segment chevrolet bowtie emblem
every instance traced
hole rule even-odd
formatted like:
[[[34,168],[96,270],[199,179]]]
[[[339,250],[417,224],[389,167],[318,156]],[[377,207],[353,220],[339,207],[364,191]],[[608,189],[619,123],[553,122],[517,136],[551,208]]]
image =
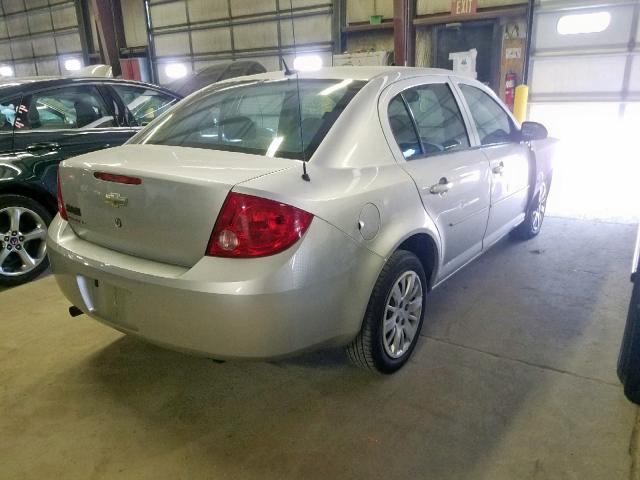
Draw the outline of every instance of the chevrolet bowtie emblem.
[[[104,198],[106,203],[115,208],[125,207],[128,203],[128,198],[123,196],[118,193],[107,193]]]

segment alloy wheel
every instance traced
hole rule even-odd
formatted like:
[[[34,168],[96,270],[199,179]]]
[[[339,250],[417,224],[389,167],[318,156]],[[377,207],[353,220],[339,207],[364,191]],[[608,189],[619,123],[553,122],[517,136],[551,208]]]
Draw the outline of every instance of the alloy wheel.
[[[546,206],[546,201],[547,191],[546,184],[542,182],[538,195],[538,201],[535,209],[532,213],[532,220],[531,227],[533,232],[536,233],[540,231],[544,217]]]
[[[10,206],[0,210],[0,275],[15,277],[29,273],[39,266],[46,257],[46,241],[47,227],[42,217],[35,212],[27,208],[18,206]]]
[[[395,282],[387,298],[383,322],[383,344],[386,354],[395,359],[402,357],[409,349],[415,338],[421,320],[423,301],[423,288],[419,275],[413,271],[406,271]]]

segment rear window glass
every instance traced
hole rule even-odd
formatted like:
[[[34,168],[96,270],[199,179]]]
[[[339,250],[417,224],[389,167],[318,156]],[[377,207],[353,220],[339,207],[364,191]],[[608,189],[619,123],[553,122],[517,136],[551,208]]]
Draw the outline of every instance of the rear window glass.
[[[299,81],[300,102],[295,78],[278,80],[224,84],[196,95],[158,119],[133,138],[129,143],[179,146],[242,152],[281,158],[308,159],[349,102],[365,83],[360,81],[304,79]]]

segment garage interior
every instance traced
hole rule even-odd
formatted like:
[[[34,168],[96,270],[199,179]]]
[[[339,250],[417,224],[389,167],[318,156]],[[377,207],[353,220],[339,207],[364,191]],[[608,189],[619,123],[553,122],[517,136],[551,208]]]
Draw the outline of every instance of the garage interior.
[[[162,349],[118,332],[85,317],[72,317],[50,271],[25,285],[0,290],[0,479],[216,478],[245,479],[317,478],[456,479],[640,479],[640,419],[638,407],[625,398],[616,370],[631,291],[629,276],[640,211],[639,166],[634,143],[640,120],[640,0],[535,0],[192,0],[0,0],[0,75],[11,77],[70,75],[93,64],[111,67],[112,74],[169,87],[174,80],[226,61],[255,60],[271,72],[305,57],[321,58],[323,65],[400,65],[452,69],[451,53],[477,51],[475,74],[513,108],[515,85],[529,86],[528,118],[545,124],[560,146],[544,228],[539,236],[524,244],[506,238],[428,295],[425,322],[414,354],[407,366],[392,376],[375,375],[352,367],[341,349],[321,351],[283,360],[259,362],[219,362]],[[471,10],[455,12],[461,2]]]

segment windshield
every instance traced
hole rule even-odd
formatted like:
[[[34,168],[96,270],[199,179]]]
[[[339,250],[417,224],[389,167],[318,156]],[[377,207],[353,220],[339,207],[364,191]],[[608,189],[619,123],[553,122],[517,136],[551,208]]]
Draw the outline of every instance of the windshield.
[[[197,94],[158,119],[133,138],[129,143],[179,146],[242,152],[268,156],[306,160],[311,156],[330,128],[353,97],[362,87],[365,82],[350,80],[335,80],[305,79],[299,81],[300,99],[299,103],[295,78],[277,80],[223,84],[218,88]]]

